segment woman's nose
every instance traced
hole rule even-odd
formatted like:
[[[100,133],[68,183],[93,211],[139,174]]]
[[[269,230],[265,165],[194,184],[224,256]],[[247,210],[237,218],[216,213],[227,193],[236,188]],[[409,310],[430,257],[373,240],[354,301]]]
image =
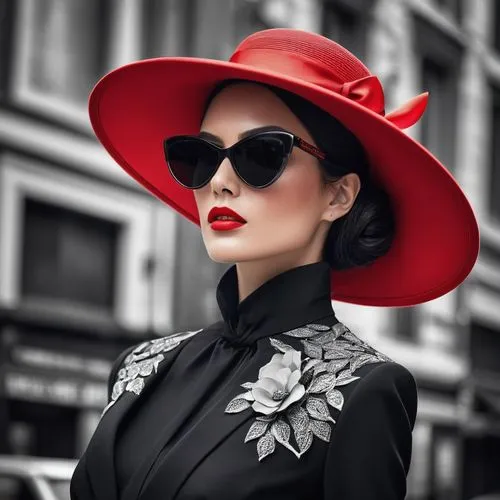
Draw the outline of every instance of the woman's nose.
[[[211,188],[214,193],[222,193],[223,189],[228,189],[234,194],[238,191],[239,185],[241,181],[236,173],[230,160],[226,157],[221,163],[210,181]]]

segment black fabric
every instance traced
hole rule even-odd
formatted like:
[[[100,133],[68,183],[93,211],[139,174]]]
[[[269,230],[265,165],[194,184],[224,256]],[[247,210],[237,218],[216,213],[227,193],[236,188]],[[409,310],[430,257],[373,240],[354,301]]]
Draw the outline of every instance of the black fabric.
[[[406,477],[411,457],[412,435],[417,406],[416,383],[410,372],[398,363],[385,361],[365,365],[354,372],[361,379],[339,387],[345,399],[344,407],[337,415],[329,443],[314,437],[311,447],[299,459],[278,442],[275,452],[259,461],[254,440],[244,443],[247,432],[256,415],[252,408],[239,413],[224,413],[229,401],[244,391],[240,384],[257,380],[260,368],[269,362],[277,350],[270,343],[270,336],[302,350],[301,342],[282,333],[311,322],[331,326],[338,323],[330,299],[330,269],[325,261],[290,269],[269,280],[238,304],[238,286],[235,266],[231,267],[220,280],[217,290],[217,300],[223,319],[195,334],[170,351],[163,353],[165,358],[139,395],[125,391],[103,416],[73,475],[71,486],[71,500],[192,500],[196,499],[267,500],[331,499],[366,500],[403,500],[406,492]],[[118,357],[110,376],[110,392],[123,360],[136,346],[132,346]]]

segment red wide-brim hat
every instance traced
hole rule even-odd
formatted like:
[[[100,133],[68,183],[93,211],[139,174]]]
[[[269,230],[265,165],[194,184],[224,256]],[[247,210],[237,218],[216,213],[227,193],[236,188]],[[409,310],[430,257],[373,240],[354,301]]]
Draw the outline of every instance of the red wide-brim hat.
[[[361,61],[339,44],[318,34],[292,29],[269,29],[252,34],[239,44],[229,61],[187,57],[164,57],[138,61],[115,69],[101,79],[92,91],[89,102],[90,119],[97,137],[120,166],[155,196],[198,225],[200,221],[193,191],[183,187],[173,179],[164,160],[163,139],[178,134],[195,134],[199,132],[206,99],[216,84],[227,79],[242,79],[270,84],[292,92],[310,101],[338,119],[359,138],[367,154],[373,176],[390,195],[395,211],[397,229],[391,250],[369,266],[331,272],[332,300],[371,306],[411,306],[437,298],[453,290],[468,276],[477,258],[479,250],[479,228],[472,209],[463,191],[446,168],[424,147],[401,130],[417,121],[425,110],[428,94],[420,94],[389,114],[385,113],[382,84]]]

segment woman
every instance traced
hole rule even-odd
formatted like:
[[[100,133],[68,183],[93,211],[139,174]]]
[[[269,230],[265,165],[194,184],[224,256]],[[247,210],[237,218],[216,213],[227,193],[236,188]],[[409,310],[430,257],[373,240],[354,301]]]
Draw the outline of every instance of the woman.
[[[109,402],[94,434],[74,473],[71,485],[71,500],[262,499],[297,499],[401,500],[405,497],[417,403],[416,382],[409,370],[365,342],[336,318],[331,299],[363,305],[410,306],[436,298],[457,287],[469,274],[478,254],[478,228],[471,207],[457,183],[428,151],[400,130],[414,124],[424,111],[427,94],[421,94],[390,114],[385,113],[383,91],[378,79],[346,49],[319,35],[296,30],[274,29],[252,34],[239,45],[229,62],[190,58],[161,58],[127,65],[102,78],[90,97],[90,115],[96,134],[117,162],[149,191],[199,226],[208,254],[214,261],[234,263],[217,284],[217,300],[223,320],[200,330],[145,341],[124,351],[115,362],[109,380]]]

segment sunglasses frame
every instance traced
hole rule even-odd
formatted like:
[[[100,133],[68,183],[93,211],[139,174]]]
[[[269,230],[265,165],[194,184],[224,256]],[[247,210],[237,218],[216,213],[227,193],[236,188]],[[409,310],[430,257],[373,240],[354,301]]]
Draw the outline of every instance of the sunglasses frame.
[[[259,131],[244,138],[227,148],[223,148],[206,139],[192,135],[178,135],[164,139],[163,144],[165,158],[170,172],[174,179],[182,186],[192,190],[200,189],[208,184],[217,171],[221,163],[226,157],[230,160],[234,170],[240,179],[247,185],[256,189],[262,189],[269,186],[275,182],[281,175],[288,163],[289,157],[295,146],[320,160],[328,163],[336,168],[340,168],[347,173],[346,169],[337,165],[330,161],[325,153],[318,148],[292,133],[284,130],[277,129],[271,130]],[[269,135],[286,137],[288,141],[284,144],[288,146],[288,152],[284,155],[282,163],[272,180],[266,184],[261,186],[256,186],[251,184],[244,179],[240,173],[236,162],[233,155],[234,148],[246,142],[265,135]],[[174,141],[186,139],[201,141],[217,152],[218,156],[217,164],[214,171],[204,183],[195,187],[191,187],[184,184],[175,176],[168,160],[168,144]]]

